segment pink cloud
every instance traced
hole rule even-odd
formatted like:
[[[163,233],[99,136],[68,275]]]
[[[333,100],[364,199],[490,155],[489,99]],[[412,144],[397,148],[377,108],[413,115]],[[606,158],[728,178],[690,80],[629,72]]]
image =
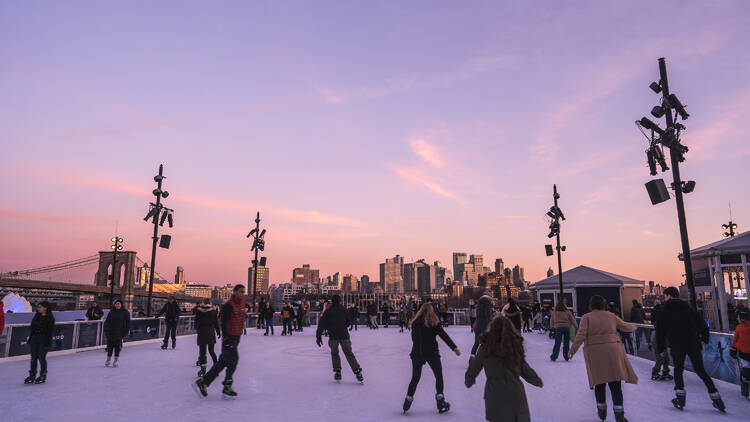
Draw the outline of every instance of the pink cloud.
[[[422,160],[431,165],[438,168],[442,167],[443,163],[441,158],[436,148],[423,139],[415,139],[410,141],[410,145],[414,153],[418,155]]]
[[[456,195],[439,185],[435,182],[428,179],[414,170],[395,167],[392,170],[401,178],[411,183],[423,186],[432,192],[443,197],[455,200],[460,200]]]

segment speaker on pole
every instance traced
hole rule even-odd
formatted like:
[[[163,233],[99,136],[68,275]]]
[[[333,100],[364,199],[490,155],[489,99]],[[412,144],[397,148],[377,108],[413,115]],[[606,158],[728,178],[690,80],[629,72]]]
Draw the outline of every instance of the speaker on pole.
[[[264,267],[266,266],[266,257],[261,257],[260,260],[259,266]]]
[[[169,248],[171,241],[171,236],[165,234],[160,237],[159,247],[167,249]]]
[[[664,181],[663,179],[655,179],[646,183],[645,185],[652,203],[654,205],[664,202],[670,199],[670,196]]]

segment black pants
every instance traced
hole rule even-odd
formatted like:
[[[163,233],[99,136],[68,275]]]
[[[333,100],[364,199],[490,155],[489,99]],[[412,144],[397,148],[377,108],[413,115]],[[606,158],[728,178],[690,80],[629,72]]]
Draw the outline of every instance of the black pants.
[[[688,357],[695,372],[702,380],[706,386],[709,393],[713,393],[717,391],[713,381],[707,373],[704,367],[702,357],[702,352],[699,346],[688,349],[678,349],[673,346],[671,349],[671,353],[674,365],[674,372],[675,390],[684,390],[684,380],[683,375],[685,358]]]
[[[109,357],[111,357],[114,350],[114,353],[115,357],[119,357],[120,352],[122,348],[122,340],[120,339],[115,340],[111,339],[108,339],[106,349],[108,358]]]
[[[353,328],[356,332],[357,328],[357,322],[358,318],[351,317],[351,324],[349,328],[349,330],[350,332]]]
[[[303,325],[304,319],[302,316],[298,316],[300,317],[297,317],[297,329],[300,333],[301,332],[303,331]]]
[[[657,353],[655,357],[655,364],[652,369],[652,374],[658,374],[661,368],[663,374],[669,374],[669,354],[665,353],[663,356]]]
[[[408,387],[407,396],[413,396],[416,390],[418,384],[421,378],[422,370],[425,363],[429,365],[435,377],[436,383],[436,394],[443,394],[444,385],[443,382],[442,367],[440,357],[431,357],[429,358],[412,358],[412,377]]]
[[[528,319],[524,319],[523,324],[523,332],[529,332],[531,331],[530,324],[530,320]]]
[[[176,341],[176,333],[177,323],[175,322],[166,322],[166,331],[164,339],[164,344],[167,344],[170,336],[174,344]]]
[[[622,390],[621,381],[616,381],[606,384],[604,383],[595,385],[594,389],[595,391],[596,403],[606,403],[606,386],[609,385],[612,397],[612,401],[614,406],[623,406],[623,395]]]
[[[214,350],[214,343],[209,343],[207,344],[199,344],[199,362],[204,366],[207,362],[207,349],[212,359],[213,364],[217,364],[217,357]]]
[[[649,333],[646,328],[642,327],[638,327],[635,332],[634,337],[635,335],[636,349],[636,350],[640,350],[641,341],[641,337],[642,335],[645,339],[647,343],[649,350],[652,348],[651,342],[651,338],[649,335]]]
[[[217,363],[213,365],[203,378],[207,386],[210,385],[220,372],[226,368],[224,384],[232,384],[232,376],[237,366],[239,358],[238,349],[238,345],[240,340],[240,336],[227,336],[222,339],[222,351]]]
[[[31,356],[30,369],[31,372],[36,373],[37,367],[37,362],[39,363],[41,372],[42,374],[46,374],[47,370],[47,365],[46,356],[49,348],[46,345],[46,339],[39,335],[33,335],[29,343]]]
[[[292,335],[292,330],[293,332],[292,325],[292,318],[284,318],[283,321],[283,329],[282,334],[287,334]]]
[[[475,341],[473,346],[472,347],[471,351],[471,355],[475,356],[477,352],[479,345],[479,338],[480,334],[479,332],[475,330],[474,332],[475,336]]]

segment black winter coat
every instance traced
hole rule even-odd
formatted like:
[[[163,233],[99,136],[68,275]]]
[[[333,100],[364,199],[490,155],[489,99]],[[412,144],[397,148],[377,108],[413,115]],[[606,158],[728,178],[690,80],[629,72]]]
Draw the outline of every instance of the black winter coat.
[[[268,303],[262,313],[263,318],[268,319],[272,319],[274,315],[274,310],[272,304]]]
[[[670,299],[664,305],[658,317],[658,324],[656,325],[657,345],[657,352],[661,352],[665,350],[665,341],[669,341],[669,345],[672,349],[687,350],[701,347],[701,342],[708,343],[709,339],[709,331],[706,322],[694,311],[690,308],[687,302],[679,299]]]
[[[197,344],[215,344],[217,336],[220,334],[220,330],[217,312],[211,305],[202,305],[194,307],[195,321],[195,327],[197,334]]]
[[[435,357],[439,357],[439,350],[436,338],[438,336],[446,343],[451,350],[455,350],[457,346],[448,335],[440,324],[433,327],[429,327],[425,326],[423,318],[421,317],[412,324],[411,334],[413,345],[410,355],[411,359],[425,359]]]
[[[127,337],[130,327],[130,316],[128,311],[124,308],[116,309],[112,308],[109,312],[104,323],[104,332],[108,340],[119,341]]]
[[[360,312],[359,312],[358,308],[354,307],[350,307],[348,311],[352,322],[358,321],[360,316]]]
[[[349,340],[350,338],[348,328],[351,324],[351,318],[348,311],[341,305],[337,304],[332,306],[324,312],[319,321],[316,333],[316,338],[320,340],[324,330],[327,330],[330,340]]]
[[[55,321],[53,315],[48,311],[47,315],[43,315],[37,311],[33,318],[30,327],[30,334],[28,340],[35,336],[40,336],[44,339],[46,348],[51,346],[52,335],[54,330]]]
[[[630,312],[630,322],[633,323],[637,323],[641,324],[644,323],[644,311],[642,305],[638,304],[633,306]]]
[[[97,305],[98,306],[93,306],[89,308],[86,314],[87,319],[90,320],[99,320],[103,317],[103,312],[102,308]]]
[[[160,315],[165,315],[165,321],[168,323],[176,323],[179,319],[181,312],[178,303],[175,301],[172,303],[167,302],[159,312],[156,317],[162,316]]]

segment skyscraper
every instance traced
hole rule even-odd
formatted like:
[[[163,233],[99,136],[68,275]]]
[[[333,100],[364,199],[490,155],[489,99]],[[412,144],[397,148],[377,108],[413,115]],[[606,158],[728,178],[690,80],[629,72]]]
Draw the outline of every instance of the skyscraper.
[[[320,278],[318,269],[311,269],[309,264],[305,264],[300,268],[294,268],[292,275],[292,282],[305,284],[309,283],[317,285],[320,284]]]
[[[513,284],[517,287],[523,287],[525,279],[524,274],[524,269],[518,265],[513,266],[512,275]]]
[[[258,273],[256,283],[257,292],[264,293],[268,291],[269,283],[269,268],[264,266],[258,265]],[[248,293],[252,295],[253,277],[253,268],[252,266],[248,268],[248,287],[249,285]]]
[[[495,261],[494,265],[495,269],[494,271],[499,274],[503,274],[504,272],[504,263],[502,259],[503,258],[497,258]]]
[[[428,264],[423,260],[420,260],[415,263],[417,276],[417,289],[420,294],[428,294],[432,293],[432,290],[436,288],[436,267]]]
[[[413,293],[417,292],[417,268],[421,265],[418,263],[405,263],[403,269],[403,293]]]
[[[342,293],[350,293],[359,289],[359,281],[355,275],[354,277],[351,273],[343,276],[343,280],[341,288]]]
[[[367,292],[370,281],[370,279],[369,275],[364,274],[366,275],[362,275],[362,276],[359,283],[359,287],[358,289],[360,293],[365,293]]]
[[[338,287],[340,290],[342,287],[343,282],[342,278],[342,274],[339,272],[337,272],[333,274],[332,278],[331,285]]]
[[[185,283],[185,279],[184,270],[182,266],[178,266],[176,269],[175,278],[175,283],[178,284],[183,284]]]
[[[463,264],[468,263],[467,254],[462,252],[453,252],[453,273],[456,280],[464,281],[465,277],[463,273],[464,269]]]
[[[380,281],[385,292],[390,292],[401,293],[403,288],[404,258],[397,254],[394,258],[389,258],[379,265],[380,275]]]
[[[446,278],[446,273],[449,272],[446,268],[441,266],[439,261],[434,261],[433,265],[435,269],[436,276],[435,287],[436,288],[440,289],[445,287],[447,279]]]

